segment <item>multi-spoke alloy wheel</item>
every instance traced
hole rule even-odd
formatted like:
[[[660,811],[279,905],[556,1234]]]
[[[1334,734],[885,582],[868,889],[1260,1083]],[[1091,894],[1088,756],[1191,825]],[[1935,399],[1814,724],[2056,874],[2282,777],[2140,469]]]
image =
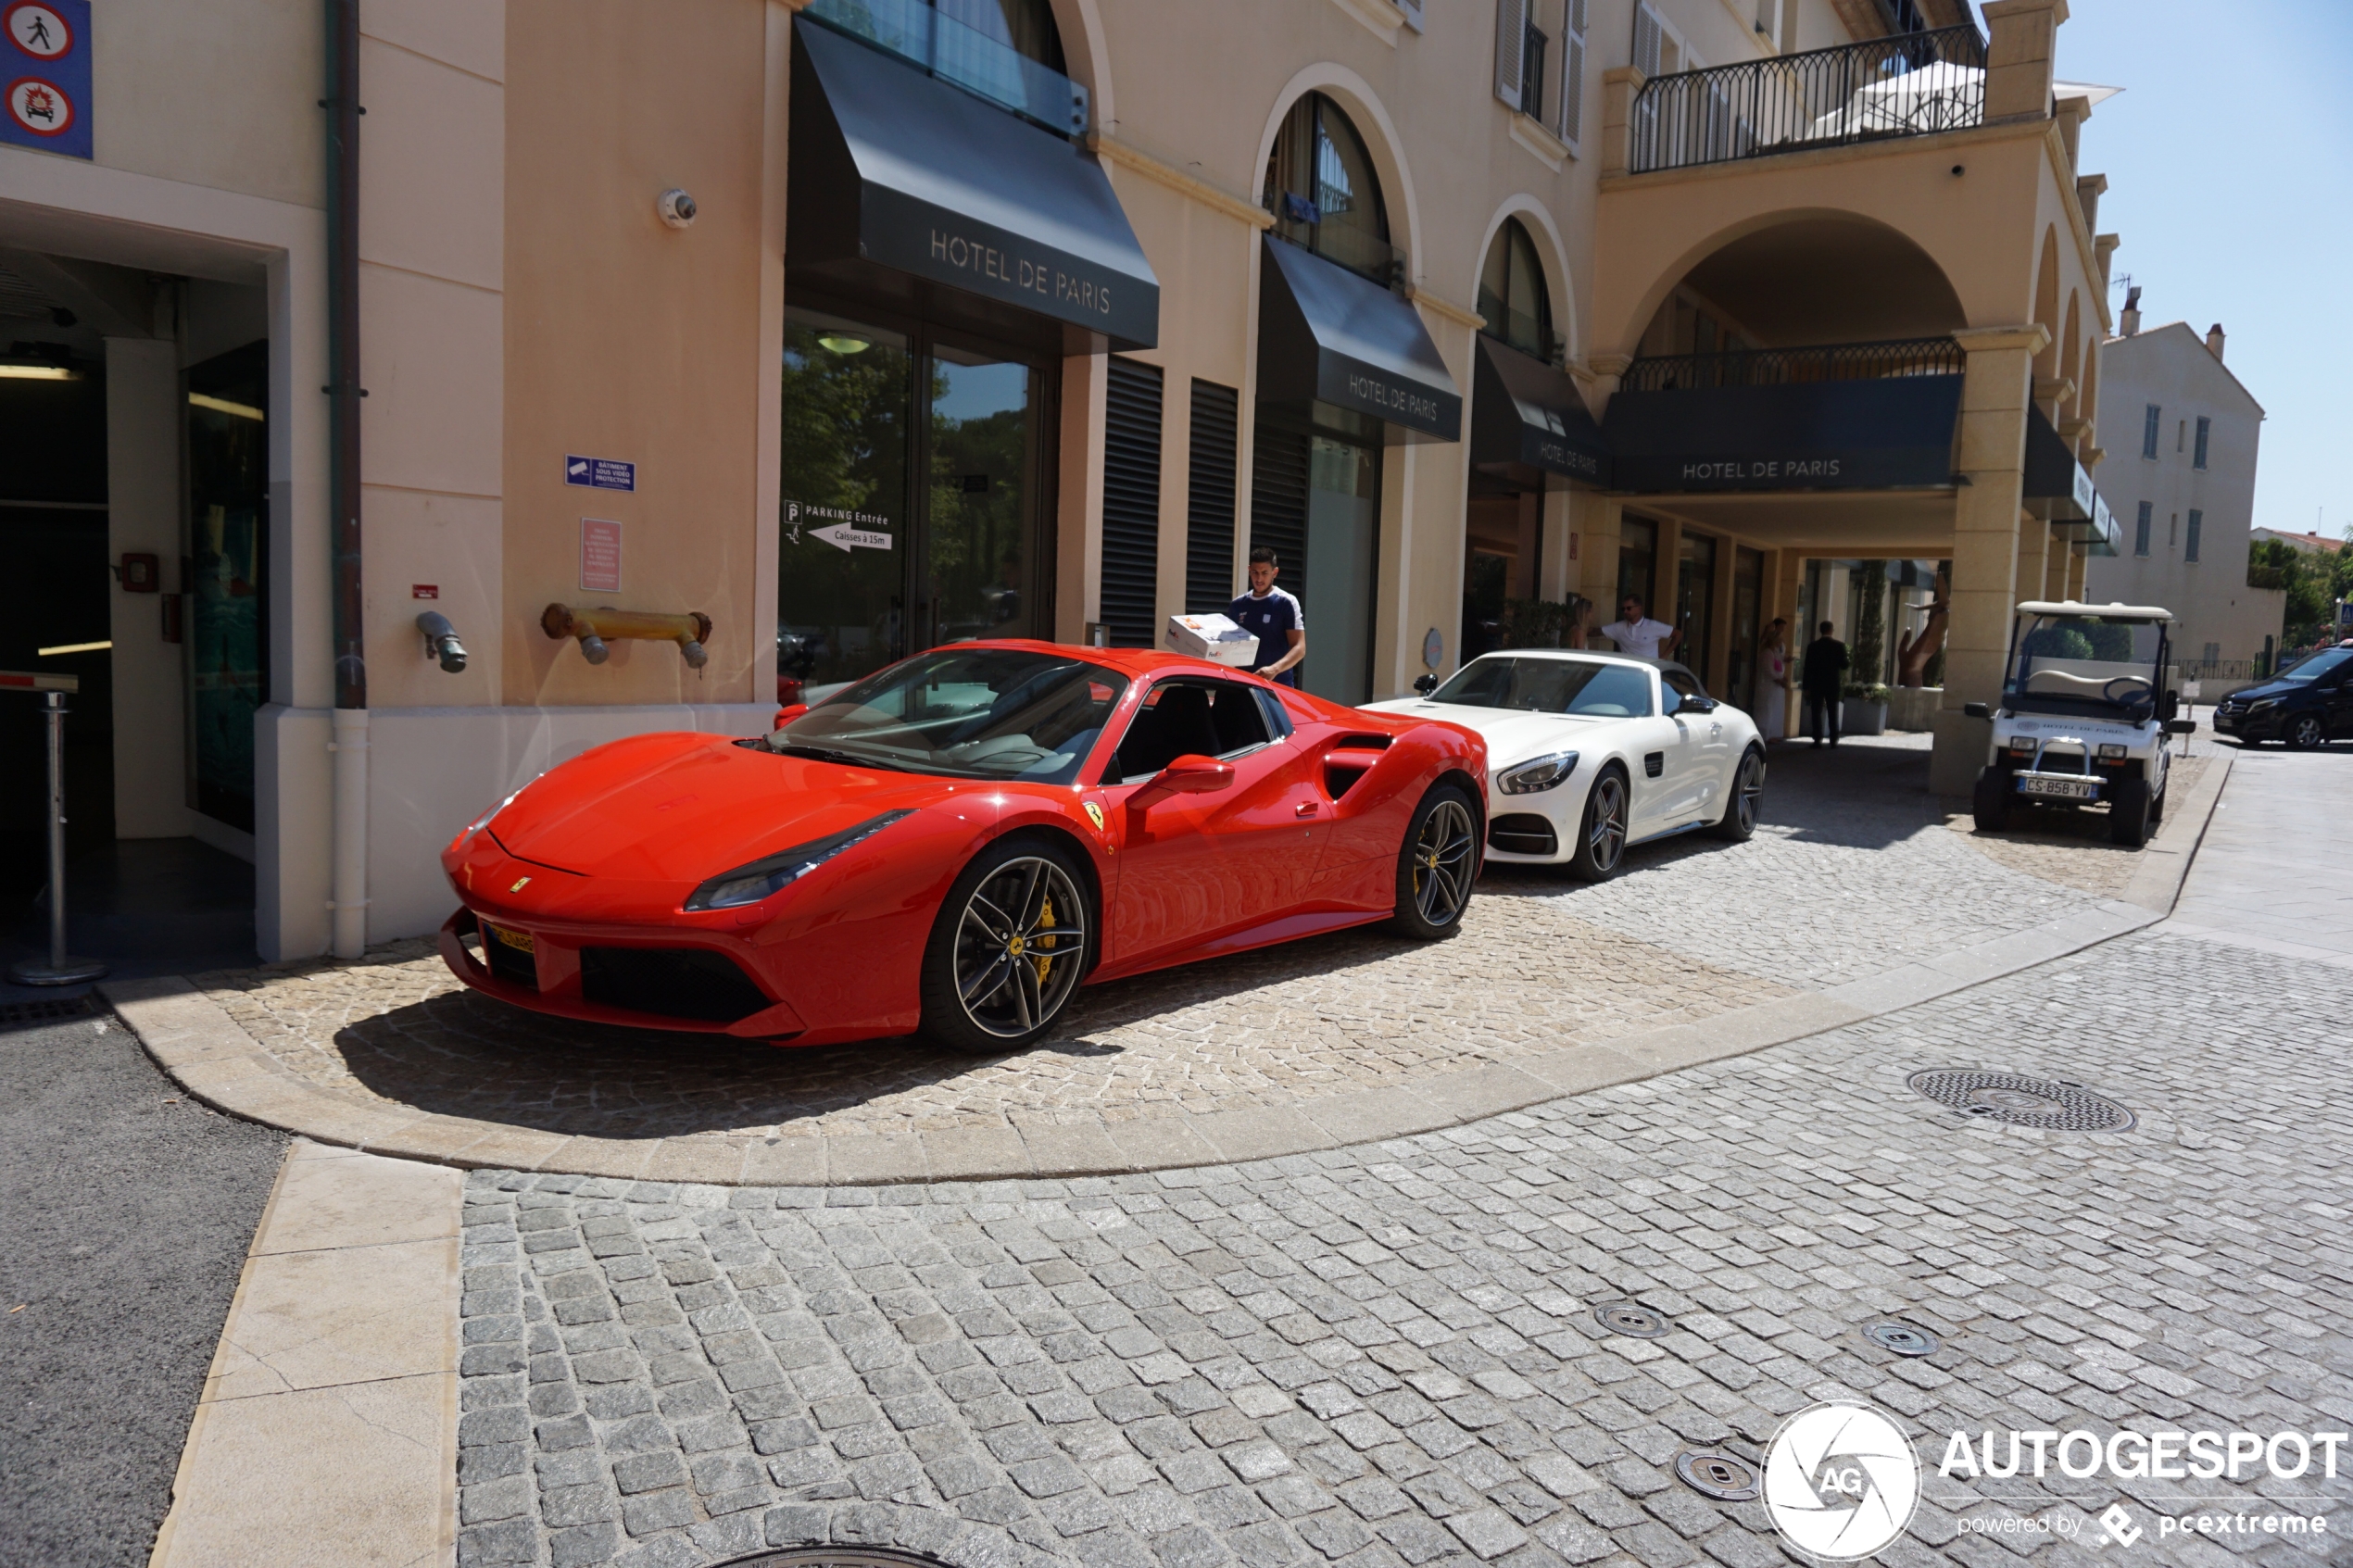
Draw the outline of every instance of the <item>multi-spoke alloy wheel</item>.
[[[1062,855],[1039,844],[1015,844],[983,856],[960,877],[942,910],[925,958],[923,991],[925,1033],[950,1047],[985,1054],[1017,1048],[1043,1035],[1062,1013],[1086,972],[1090,935],[1090,907],[1073,867]]]
[[[1753,748],[1744,753],[1734,774],[1723,818],[1716,825],[1715,835],[1735,843],[1751,838],[1759,821],[1766,770],[1765,758]]]
[[[1627,841],[1629,795],[1625,775],[1613,765],[1598,777],[1589,797],[1575,851],[1569,863],[1572,872],[1585,881],[1601,882],[1617,873]]]
[[[1449,935],[1458,929],[1479,869],[1478,834],[1472,802],[1458,785],[1448,783],[1434,786],[1416,809],[1400,853],[1395,912],[1391,923],[1400,933],[1426,940]]]

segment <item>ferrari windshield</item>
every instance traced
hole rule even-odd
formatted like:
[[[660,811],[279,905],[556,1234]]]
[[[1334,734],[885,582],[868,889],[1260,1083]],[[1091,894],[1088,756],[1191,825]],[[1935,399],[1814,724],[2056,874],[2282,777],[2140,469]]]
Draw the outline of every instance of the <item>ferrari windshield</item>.
[[[1024,649],[949,646],[902,661],[849,686],[766,738],[769,749],[862,766],[984,780],[1015,780],[1064,784],[1076,776],[1127,684],[1126,677],[1103,667],[1058,654]]]
[[[1640,666],[1592,659],[1489,655],[1476,659],[1430,694],[1429,700],[1458,705],[1582,716],[1616,718],[1649,716],[1653,710],[1649,672]]]
[[[2021,617],[2012,672],[2005,689],[2005,704],[2009,709],[2118,718],[2133,722],[2144,721],[2155,709],[2165,639],[2162,622],[2143,619],[2114,619],[2087,615],[2032,615]]]

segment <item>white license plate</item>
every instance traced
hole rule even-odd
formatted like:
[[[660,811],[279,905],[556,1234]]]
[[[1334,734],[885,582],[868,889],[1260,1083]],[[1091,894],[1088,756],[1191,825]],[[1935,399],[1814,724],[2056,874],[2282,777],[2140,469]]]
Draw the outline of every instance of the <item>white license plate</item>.
[[[2020,776],[2018,781],[2019,791],[2025,795],[2073,799],[2091,799],[2095,796],[2096,781],[2031,776]]]

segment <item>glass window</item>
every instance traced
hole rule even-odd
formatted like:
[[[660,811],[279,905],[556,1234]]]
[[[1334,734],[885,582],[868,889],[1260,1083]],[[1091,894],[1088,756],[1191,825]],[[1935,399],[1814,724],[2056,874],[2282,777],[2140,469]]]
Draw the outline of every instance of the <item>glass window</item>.
[[[2184,558],[2186,562],[2194,563],[2199,560],[2200,541],[2202,527],[2202,510],[2192,509],[2188,512],[2184,546]]]
[[[1223,759],[1233,758],[1270,743],[1267,718],[1256,689],[1229,682],[1192,677],[1161,681],[1148,693],[1132,720],[1102,780],[1105,784],[1139,782],[1152,776],[1179,757],[1197,755]]]
[[[1084,660],[1049,653],[1016,649],[949,647],[905,660],[841,691],[760,743],[774,751],[887,770],[978,779],[1066,784],[1076,778],[1128,682],[1124,675]]]
[[[1531,357],[1549,360],[1554,350],[1546,279],[1532,238],[1517,219],[1506,219],[1491,245],[1479,284],[1478,307],[1489,335]]]
[[[2153,502],[2143,501],[2138,504],[2136,519],[2134,554],[2145,558],[2150,554],[2150,541],[2153,514]]]
[[[1305,94],[1287,115],[1269,157],[1262,202],[1275,215],[1277,233],[1339,265],[1387,285],[1397,282],[1401,271],[1390,238],[1381,190],[1366,144],[1340,107],[1322,94]]]
[[[189,582],[191,701],[195,808],[207,816],[248,833],[254,830],[256,793],[255,712],[267,698],[268,511],[267,459],[268,344],[257,342],[189,369],[186,470],[191,544]]]
[[[2322,651],[2282,670],[2278,678],[2296,682],[2310,682],[2342,669],[2353,660],[2353,649],[2336,648]]]
[[[2143,453],[2145,458],[2156,458],[2158,455],[2158,445],[2160,437],[2161,409],[2160,405],[2151,404],[2145,406]]]
[[[2202,470],[2208,469],[2208,463],[2210,430],[2210,419],[2207,417],[2198,417],[2196,421],[2196,433],[2193,463],[2194,469]]]
[[[1049,0],[932,0],[937,12],[1056,72],[1067,74],[1063,53]]]
[[[1628,597],[1640,601],[1645,614],[1653,614],[1655,606],[1653,596],[1656,550],[1656,525],[1649,520],[1628,516],[1622,518],[1619,548],[1617,602],[1607,608],[1614,618]]]
[[[1670,714],[1679,711],[1685,698],[1703,697],[1706,695],[1699,681],[1687,671],[1664,667],[1660,671],[1664,712]]]
[[[2011,709],[2097,716],[2114,714],[2134,722],[2145,718],[2152,708],[2166,639],[2162,624],[2145,620],[2113,620],[2098,616],[2046,615],[2029,618],[2020,628],[2014,668],[2005,692],[2005,701]]]
[[[1643,667],[1599,660],[1490,655],[1474,661],[1432,693],[1429,700],[1461,705],[1595,717],[1647,717],[1652,711],[1649,674]]]

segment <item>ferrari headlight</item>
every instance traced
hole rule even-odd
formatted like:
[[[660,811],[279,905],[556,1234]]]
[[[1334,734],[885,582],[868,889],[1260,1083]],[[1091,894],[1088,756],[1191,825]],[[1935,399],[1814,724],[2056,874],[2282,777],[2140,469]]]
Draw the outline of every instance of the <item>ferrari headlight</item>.
[[[729,871],[700,884],[685,903],[686,910],[702,910],[739,907],[764,899],[850,847],[913,813],[901,809],[884,814],[839,833],[794,847]]]
[[[1553,789],[1571,776],[1579,761],[1579,753],[1571,751],[1552,755],[1513,766],[1497,775],[1497,787],[1506,795],[1523,795]]]
[[[2127,748],[2123,744],[2103,743],[2098,746],[2097,754],[2102,760],[2120,760],[2126,756]]]

